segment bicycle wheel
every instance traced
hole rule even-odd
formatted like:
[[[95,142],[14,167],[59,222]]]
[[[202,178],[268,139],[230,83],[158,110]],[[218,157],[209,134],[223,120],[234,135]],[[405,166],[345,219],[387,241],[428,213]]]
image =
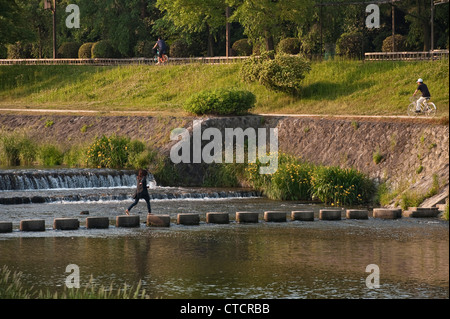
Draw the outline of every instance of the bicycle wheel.
[[[425,114],[426,116],[430,117],[434,117],[436,114],[437,109],[436,108],[435,104],[431,102],[428,102],[427,104],[427,108]]]
[[[163,62],[163,63],[167,63],[168,61],[168,57],[165,53],[162,58]]]
[[[408,116],[416,116],[421,113],[417,113],[415,112],[416,110],[416,103],[410,103],[407,109],[407,112]]]

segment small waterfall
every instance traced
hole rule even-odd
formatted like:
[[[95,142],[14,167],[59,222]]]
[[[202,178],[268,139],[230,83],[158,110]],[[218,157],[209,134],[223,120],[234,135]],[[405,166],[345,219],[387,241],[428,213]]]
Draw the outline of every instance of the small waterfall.
[[[6,170],[0,171],[0,191],[15,191],[36,190],[59,189],[88,188],[98,188],[105,187],[109,188],[122,187],[136,187],[136,171],[101,169],[60,169],[58,170]],[[149,184],[156,184],[152,175],[148,177]]]

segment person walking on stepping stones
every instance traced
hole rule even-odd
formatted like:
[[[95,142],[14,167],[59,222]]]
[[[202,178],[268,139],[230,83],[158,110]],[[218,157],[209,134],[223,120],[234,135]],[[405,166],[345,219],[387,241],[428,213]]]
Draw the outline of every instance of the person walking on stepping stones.
[[[147,182],[146,178],[147,174],[147,170],[139,169],[137,177],[137,187],[135,193],[132,197],[136,200],[127,208],[126,213],[128,216],[130,211],[135,205],[137,205],[140,199],[144,199],[146,202],[148,210],[148,214],[151,214],[150,195],[149,197]]]

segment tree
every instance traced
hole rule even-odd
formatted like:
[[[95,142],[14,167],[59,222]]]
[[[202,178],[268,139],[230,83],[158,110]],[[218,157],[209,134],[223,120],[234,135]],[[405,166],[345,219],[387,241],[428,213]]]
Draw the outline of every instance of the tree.
[[[178,28],[183,28],[191,32],[201,32],[206,30],[208,35],[208,56],[214,55],[213,48],[214,42],[214,38],[219,30],[225,26],[226,22],[225,11],[226,7],[225,0],[210,0],[206,1],[202,0],[157,0],[156,6],[164,13],[164,17],[169,20]]]
[[[0,45],[4,45],[13,43],[17,41],[27,39],[31,40],[33,38],[27,26],[27,21],[24,15],[24,10],[13,0],[0,0]]]
[[[275,39],[279,35],[283,34],[283,28],[291,24],[298,26],[306,19],[313,8],[313,1],[303,0],[230,0],[230,4],[236,8],[231,18],[233,20],[241,23],[245,29],[244,34],[246,34],[251,41],[256,42],[261,39],[264,39],[266,51],[275,49]]]

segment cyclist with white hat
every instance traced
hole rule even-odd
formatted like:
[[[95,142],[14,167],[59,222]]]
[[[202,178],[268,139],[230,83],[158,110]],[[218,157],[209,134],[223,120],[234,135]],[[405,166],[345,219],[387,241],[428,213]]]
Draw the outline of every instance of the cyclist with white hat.
[[[423,81],[423,79],[419,78],[417,81],[418,86],[416,90],[413,95],[414,97],[419,91],[422,93],[422,97],[420,97],[417,101],[416,107],[416,111],[417,113],[421,111],[420,104],[423,103],[428,108],[427,102],[431,97],[431,95],[427,86]]]

